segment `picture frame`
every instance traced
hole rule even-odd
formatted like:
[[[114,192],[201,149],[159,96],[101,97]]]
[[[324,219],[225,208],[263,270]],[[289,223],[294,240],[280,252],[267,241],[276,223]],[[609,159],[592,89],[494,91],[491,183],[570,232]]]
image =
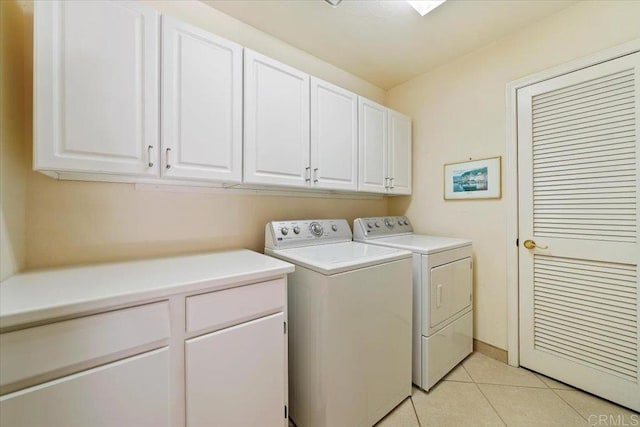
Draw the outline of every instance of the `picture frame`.
[[[501,156],[496,157],[465,161],[445,164],[443,173],[444,177],[444,200],[451,200],[495,199],[501,199]]]

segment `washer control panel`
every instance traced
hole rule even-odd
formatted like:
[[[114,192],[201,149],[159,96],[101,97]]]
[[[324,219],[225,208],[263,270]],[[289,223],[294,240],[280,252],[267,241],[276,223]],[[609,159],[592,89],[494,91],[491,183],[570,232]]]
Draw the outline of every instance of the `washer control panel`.
[[[271,249],[306,246],[331,243],[344,242],[352,240],[352,232],[346,219],[318,219],[316,220],[305,220],[273,221],[267,224],[265,231],[265,247]]]
[[[409,220],[406,216],[389,216],[387,217],[381,217],[359,218],[354,221],[354,235],[356,239],[360,239],[382,237],[387,237],[393,235],[410,233],[414,231]]]

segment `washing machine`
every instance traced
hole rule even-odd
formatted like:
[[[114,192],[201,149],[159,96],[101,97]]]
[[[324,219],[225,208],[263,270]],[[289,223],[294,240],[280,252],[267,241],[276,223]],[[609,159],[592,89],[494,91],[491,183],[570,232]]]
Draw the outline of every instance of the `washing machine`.
[[[296,264],[295,272],[288,276],[289,394],[289,415],[298,427],[339,427],[372,426],[411,394],[412,266],[411,251],[353,242],[350,227],[345,219],[328,220],[273,221],[267,224],[265,232],[265,254]]]
[[[413,255],[413,339],[412,374],[413,383],[427,391],[473,351],[473,274],[472,241],[463,239],[415,234],[408,218],[404,216],[386,217],[359,218],[354,221],[354,241],[411,251]]]

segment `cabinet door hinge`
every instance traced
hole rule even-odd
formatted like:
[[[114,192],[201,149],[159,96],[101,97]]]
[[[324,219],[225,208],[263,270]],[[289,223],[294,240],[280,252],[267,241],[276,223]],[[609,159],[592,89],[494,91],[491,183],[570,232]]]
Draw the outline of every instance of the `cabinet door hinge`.
[[[287,411],[287,407],[285,404],[284,409],[284,418],[287,419],[288,417]]]
[[[284,325],[283,331],[285,335],[286,333],[287,335],[287,323],[285,320]]]

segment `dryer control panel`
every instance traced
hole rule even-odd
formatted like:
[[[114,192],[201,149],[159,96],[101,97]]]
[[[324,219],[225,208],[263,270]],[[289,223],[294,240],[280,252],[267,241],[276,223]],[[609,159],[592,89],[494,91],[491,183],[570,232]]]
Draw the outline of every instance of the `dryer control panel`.
[[[272,249],[280,249],[332,243],[347,242],[352,241],[352,234],[346,219],[317,219],[315,220],[303,220],[273,221],[267,224],[265,230],[265,248]]]
[[[354,239],[359,240],[376,238],[377,237],[387,237],[400,234],[412,233],[413,231],[412,225],[406,216],[389,216],[386,217],[357,218],[354,222]]]

